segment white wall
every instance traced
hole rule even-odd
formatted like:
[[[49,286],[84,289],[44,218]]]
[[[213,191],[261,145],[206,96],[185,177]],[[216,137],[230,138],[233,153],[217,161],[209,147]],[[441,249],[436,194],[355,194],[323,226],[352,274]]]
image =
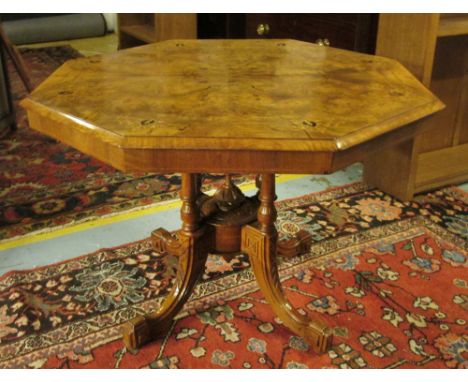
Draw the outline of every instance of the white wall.
[[[103,13],[103,17],[105,18],[107,26],[107,31],[109,32],[116,31],[117,27],[117,14],[115,13]]]

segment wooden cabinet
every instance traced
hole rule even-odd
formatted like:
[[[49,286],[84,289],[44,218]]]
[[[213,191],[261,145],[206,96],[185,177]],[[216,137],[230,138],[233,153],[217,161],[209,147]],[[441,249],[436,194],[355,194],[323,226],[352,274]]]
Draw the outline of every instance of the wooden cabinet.
[[[446,109],[422,122],[425,132],[415,141],[415,149],[411,157],[414,164],[411,174],[402,174],[397,181],[406,185],[405,191],[399,196],[403,199],[410,199],[414,193],[428,190],[445,185],[468,180],[468,14],[381,14],[379,21],[376,54],[397,59],[409,69],[446,104]],[[375,185],[387,190],[391,185],[385,185],[385,174],[392,171],[390,163],[382,163],[382,166],[367,166],[377,173],[367,173],[366,177]],[[375,157],[368,161],[378,161]]]
[[[377,14],[247,14],[245,25],[245,38],[290,38],[305,41],[314,42],[335,47],[362,52],[373,53],[375,45],[377,18]]]
[[[373,53],[375,45],[377,18],[377,14],[119,14],[119,29],[120,47],[124,48],[172,38],[235,38],[283,38],[322,43],[336,47],[363,52]]]
[[[198,38],[267,38],[294,39],[311,42],[318,42],[323,44],[345,49],[371,53],[374,51],[378,14],[373,14],[198,14]]]

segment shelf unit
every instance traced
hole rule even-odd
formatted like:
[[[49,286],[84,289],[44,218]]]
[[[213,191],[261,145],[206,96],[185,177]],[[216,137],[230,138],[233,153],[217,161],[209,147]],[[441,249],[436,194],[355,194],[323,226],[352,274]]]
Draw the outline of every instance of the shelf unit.
[[[441,14],[440,17],[437,35],[438,37],[455,36],[468,34],[468,14]]]
[[[152,14],[118,14],[119,33],[119,49],[121,49],[169,39],[188,39],[197,38],[197,21],[196,14],[162,14],[164,13]]]
[[[468,14],[380,14],[376,47],[376,54],[396,59],[404,65],[446,104],[446,109],[421,122],[424,132],[415,139],[410,158],[413,164],[408,172],[400,174],[390,181],[403,190],[398,196],[402,199],[411,199],[414,193],[425,191],[446,185],[459,183],[468,180]],[[390,161],[379,166],[373,166],[373,172],[365,175],[370,184],[389,190],[394,186],[385,180],[385,174],[393,171],[393,166],[399,166]],[[378,161],[378,158],[369,158],[367,162]]]

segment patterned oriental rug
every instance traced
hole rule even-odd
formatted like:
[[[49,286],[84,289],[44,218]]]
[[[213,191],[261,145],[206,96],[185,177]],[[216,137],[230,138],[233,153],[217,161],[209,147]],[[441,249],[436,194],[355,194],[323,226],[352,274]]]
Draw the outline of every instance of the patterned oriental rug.
[[[120,338],[119,325],[137,314],[154,310],[168,292],[174,271],[174,259],[152,252],[148,241],[135,242],[43,268],[6,274],[0,280],[0,367],[69,368],[468,368],[468,280],[467,275],[468,193],[456,188],[448,188],[421,196],[414,202],[402,203],[379,191],[358,192],[355,184],[278,203],[280,236],[288,236],[303,228],[313,235],[315,241],[307,255],[281,261],[280,272],[283,287],[292,304],[305,314],[320,313],[326,318],[335,334],[332,350],[317,356],[302,339],[294,335],[276,318],[260,292],[244,254],[229,260],[210,256],[204,277],[165,337],[132,354],[126,351]]]
[[[156,203],[176,199],[180,185],[180,177],[175,174],[155,174],[135,173],[125,174],[53,139],[29,129],[25,113],[17,104],[27,94],[20,80],[9,61],[9,74],[17,117],[18,130],[7,137],[0,140],[0,161],[1,165],[0,180],[0,241],[6,241],[21,236],[96,219],[105,215],[120,213],[131,209],[142,208]],[[31,74],[34,84],[37,85],[67,60],[80,57],[79,53],[68,45],[35,49],[22,49],[21,53]],[[208,188],[222,179],[222,175],[206,174],[204,184]],[[240,183],[253,178],[237,176],[233,181]]]

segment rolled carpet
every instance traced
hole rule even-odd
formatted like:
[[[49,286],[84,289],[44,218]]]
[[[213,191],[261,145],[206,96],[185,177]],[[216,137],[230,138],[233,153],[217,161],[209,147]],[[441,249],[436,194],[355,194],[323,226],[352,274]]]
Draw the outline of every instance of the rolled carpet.
[[[17,45],[35,43],[91,37],[103,36],[106,32],[106,25],[104,17],[100,13],[88,14],[70,14],[53,16],[29,18],[17,20],[6,21],[2,24],[5,32],[13,43]]]

